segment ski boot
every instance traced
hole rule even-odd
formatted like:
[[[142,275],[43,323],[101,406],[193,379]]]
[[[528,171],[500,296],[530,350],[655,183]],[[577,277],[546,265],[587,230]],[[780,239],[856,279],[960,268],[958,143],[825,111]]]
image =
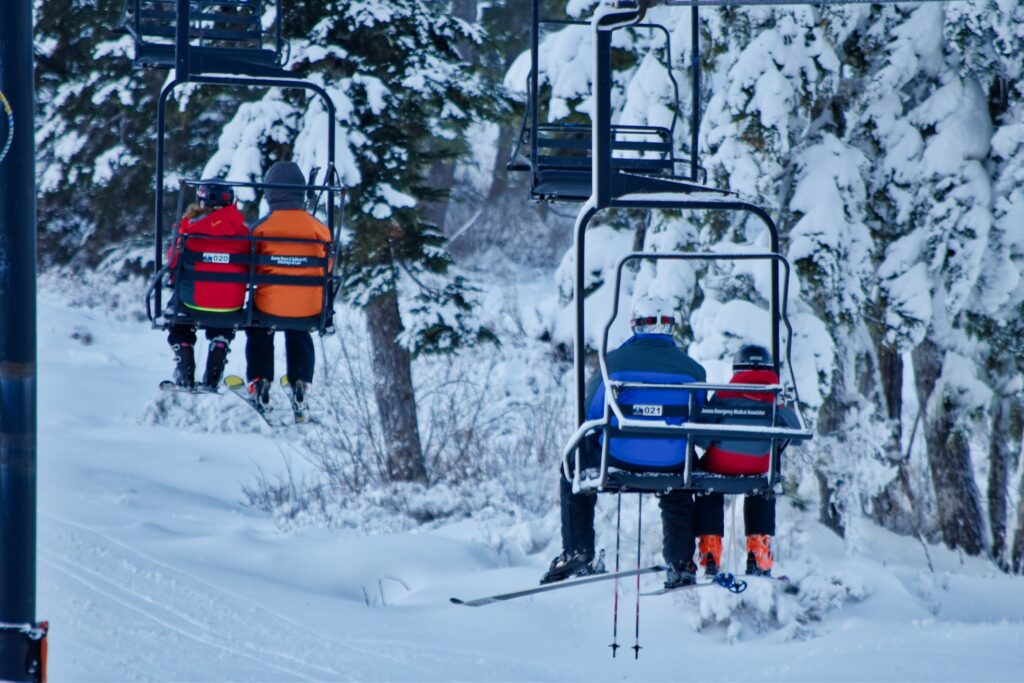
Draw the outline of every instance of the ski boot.
[[[670,563],[666,573],[666,579],[664,585],[665,589],[673,589],[695,584],[696,583],[697,565],[691,560],[683,562]]]
[[[766,535],[747,535],[747,547],[748,553],[747,557],[746,574],[750,575],[771,576],[771,571],[773,564],[773,560],[770,547],[771,536]]]
[[[309,383],[303,380],[297,380],[293,383],[289,380],[285,383],[288,389],[295,422],[296,424],[308,422],[309,418],[305,398],[310,386]]]
[[[704,575],[711,578],[717,574],[721,566],[722,542],[722,536],[714,535],[701,535],[699,538],[699,551],[700,565],[704,567]]]
[[[192,389],[194,385],[195,363],[193,346],[185,341],[171,346],[174,353],[175,367],[173,378],[174,383],[179,387],[187,389]]]
[[[603,549],[595,559],[593,552],[577,551],[571,554],[564,551],[552,561],[549,568],[540,581],[541,585],[576,577],[606,573],[606,569],[603,562],[604,552]]]
[[[271,380],[257,378],[251,381],[248,386],[248,391],[249,399],[257,411],[262,414],[269,413],[272,409],[270,398]]]
[[[203,380],[203,384],[208,391],[217,392],[225,369],[226,359],[229,352],[229,340],[222,336],[216,336],[210,342]]]

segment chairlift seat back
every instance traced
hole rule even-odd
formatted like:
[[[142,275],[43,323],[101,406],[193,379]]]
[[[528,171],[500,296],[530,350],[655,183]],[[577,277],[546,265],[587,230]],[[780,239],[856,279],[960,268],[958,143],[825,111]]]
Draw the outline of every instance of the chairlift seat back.
[[[694,415],[695,422],[732,425],[800,427],[793,409],[783,405],[772,407],[776,397],[772,391],[758,392],[746,390],[719,390]],[[762,474],[768,469],[771,440],[759,439],[728,438],[724,439],[695,439],[695,445],[706,450],[698,465],[703,471],[724,475],[743,475]],[[779,383],[778,374],[769,370],[745,370],[737,373],[732,379],[731,384],[760,384],[773,385]],[[780,451],[785,447],[786,443],[780,443]]]
[[[684,469],[687,452],[687,440],[685,436],[650,434],[638,434],[619,430],[619,422],[613,412],[608,435],[609,465],[631,471],[680,472]],[[686,388],[624,387],[619,391],[617,402],[627,417],[652,424],[680,425],[687,421],[692,391]],[[637,382],[656,384],[683,384],[699,381],[691,376],[670,373],[643,371],[620,371],[610,374],[612,381]],[[603,386],[595,397],[595,402],[605,400]],[[695,404],[702,404],[702,395],[698,393]]]

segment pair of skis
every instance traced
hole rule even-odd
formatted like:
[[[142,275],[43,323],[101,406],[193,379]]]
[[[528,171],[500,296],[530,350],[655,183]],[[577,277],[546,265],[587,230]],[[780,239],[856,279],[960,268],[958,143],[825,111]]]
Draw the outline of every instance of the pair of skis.
[[[268,425],[275,428],[284,426],[283,422],[272,420],[273,411],[272,407],[264,408],[251,398],[248,391],[248,384],[242,377],[235,375],[227,375],[223,380],[223,384],[229,391],[255,410]],[[187,387],[181,386],[170,380],[161,381],[159,386],[160,390],[165,392],[188,393],[195,395],[204,395],[208,394],[221,395],[219,389],[200,383]],[[280,383],[288,395],[292,406],[294,422],[300,424],[311,421],[304,401],[300,404],[295,400],[293,389],[286,375],[281,377]]]
[[[272,406],[263,406],[250,396],[247,383],[242,377],[235,375],[229,375],[224,378],[223,382],[229,391],[255,410],[270,427],[279,427],[284,426],[283,421],[278,421],[271,419],[274,414]],[[310,421],[307,408],[304,401],[300,404],[295,398],[293,389],[286,375],[281,377],[280,383],[288,395],[292,406],[294,424],[302,424]]]
[[[615,572],[583,576],[578,578],[470,600],[464,600],[454,597],[449,600],[454,604],[475,607],[561,589],[609,580],[615,580],[613,616],[613,641],[610,645],[614,658],[620,646],[618,642],[619,578],[636,577],[635,630],[635,641],[632,648],[635,658],[639,657],[640,600],[641,596],[653,596],[681,590],[718,586],[735,594],[742,593],[747,587],[747,581],[739,580],[731,573],[719,572],[708,580],[696,580],[647,592],[640,592],[640,577],[644,574],[666,571],[667,567],[660,565],[642,567],[641,562],[642,512],[642,494],[638,493],[637,556],[637,564],[634,570],[620,571],[621,493],[618,497],[616,535]],[[787,588],[793,587],[785,577],[757,576],[762,579],[784,582]]]
[[[660,565],[653,565],[637,569],[590,575],[515,591],[467,600],[454,597],[449,599],[452,604],[473,607],[477,607],[551,591],[574,587],[581,585],[666,571],[667,567]],[[663,588],[640,593],[641,596],[655,596],[682,590],[718,586],[736,594],[746,589],[746,579],[755,579],[771,581],[788,593],[797,593],[797,587],[787,576],[780,577],[749,575],[742,580],[729,573],[721,573],[708,580],[698,580],[694,583],[670,588]]]

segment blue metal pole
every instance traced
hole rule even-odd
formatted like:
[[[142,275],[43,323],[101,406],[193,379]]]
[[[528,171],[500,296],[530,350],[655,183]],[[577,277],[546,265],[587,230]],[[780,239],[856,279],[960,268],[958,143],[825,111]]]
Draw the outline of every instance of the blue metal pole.
[[[0,622],[7,624],[35,624],[36,526],[36,225],[34,167],[34,108],[32,30],[32,3],[28,0],[5,0],[0,16],[0,89],[7,106],[1,106],[5,119],[8,106],[15,124],[11,132],[7,123],[0,124],[0,135],[13,135],[10,146],[0,164]],[[24,681],[33,680],[28,668],[30,641],[18,630],[0,627],[0,680]],[[7,141],[0,139],[0,151]]]

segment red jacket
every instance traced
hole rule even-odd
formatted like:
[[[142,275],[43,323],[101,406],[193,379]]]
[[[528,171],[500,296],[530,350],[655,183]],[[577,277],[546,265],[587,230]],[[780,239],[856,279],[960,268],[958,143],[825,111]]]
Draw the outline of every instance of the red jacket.
[[[187,251],[204,254],[205,259],[194,262],[194,272],[247,274],[247,266],[243,263],[216,263],[219,256],[235,254],[248,254],[250,242],[246,239],[206,239],[186,236],[198,235],[214,237],[234,236],[239,237],[249,237],[249,232],[242,215],[234,205],[228,205],[193,221],[183,218],[180,223],[177,237],[168,252],[169,267],[173,270],[183,245]],[[209,282],[188,278],[179,283],[178,290],[181,303],[191,308],[214,312],[234,311],[243,308],[246,288],[245,282]]]
[[[729,475],[748,475],[761,474],[767,471],[771,442],[767,440],[735,439],[724,438],[697,444],[707,449],[698,466],[704,471]],[[771,408],[773,393],[732,390],[720,390],[706,404],[707,408],[739,409],[765,407]],[[735,373],[729,384],[774,385],[779,383],[779,376],[773,370],[743,370]],[[771,418],[748,417],[744,418],[718,418],[720,424],[743,424],[753,426],[767,426],[771,424]],[[780,404],[777,411],[779,426],[794,427],[799,425],[793,410]],[[781,443],[780,452],[786,445]]]

